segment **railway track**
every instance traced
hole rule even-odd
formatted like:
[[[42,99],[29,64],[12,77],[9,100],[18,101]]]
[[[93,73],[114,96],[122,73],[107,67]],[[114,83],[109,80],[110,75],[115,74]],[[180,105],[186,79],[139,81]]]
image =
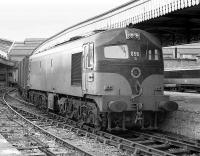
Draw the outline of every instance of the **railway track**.
[[[121,133],[120,135],[116,135],[100,131],[97,131],[91,127],[78,125],[75,121],[68,119],[52,113],[41,113],[40,115],[33,113],[29,110],[25,110],[18,107],[12,107],[25,117],[36,125],[36,126],[44,128],[47,131],[55,131],[55,129],[61,134],[65,137],[72,138],[78,136],[92,140],[96,143],[103,144],[104,146],[104,151],[106,150],[105,146],[109,146],[108,150],[115,151],[111,154],[128,155],[150,155],[154,156],[161,155],[165,156],[184,155],[182,156],[189,155],[195,156],[200,154],[200,148],[197,144],[189,143],[191,142],[186,142],[181,139],[169,137],[162,135],[161,136],[153,134],[137,132],[135,131],[128,131],[125,133]]]
[[[125,134],[123,134],[119,136],[135,142],[140,143],[144,145],[148,145],[148,146],[168,152],[175,155],[200,155],[200,148],[199,144],[194,144],[193,140],[189,141],[187,141],[181,138],[173,137],[167,135],[150,132],[147,133],[134,131],[129,131]]]
[[[48,141],[52,140],[56,143],[60,145],[62,147],[64,147],[73,151],[73,153],[59,153],[59,155],[74,155],[95,156],[114,155],[118,156],[125,155],[120,149],[114,147],[107,144],[102,143],[101,140],[96,140],[93,138],[85,136],[80,133],[76,133],[70,130],[61,127],[62,124],[59,122],[57,122],[52,119],[47,119],[49,118],[44,116],[48,115],[44,112],[35,110],[32,105],[29,105],[29,111],[28,109],[24,110],[24,106],[20,103],[16,103],[18,102],[14,99],[11,99],[9,95],[6,95],[4,98],[5,102],[12,112],[17,119],[18,121],[20,117],[20,123],[26,127],[27,131],[31,131],[32,134],[38,135],[38,140],[41,136],[37,133],[41,134],[41,133],[46,136],[47,140],[41,140],[44,141]],[[46,147],[44,151],[45,152],[49,153],[49,151]],[[58,155],[58,153],[54,153],[54,155]]]
[[[36,129],[32,123],[27,121],[26,119],[14,110],[13,109],[8,103],[1,103],[0,116],[1,119],[0,124],[0,132],[4,137],[9,142],[20,151],[22,155],[27,156],[32,156],[30,155],[39,156],[47,156],[70,155],[78,155],[80,154],[76,150],[68,148],[56,142],[53,137],[47,137],[44,132],[40,131],[41,130]]]

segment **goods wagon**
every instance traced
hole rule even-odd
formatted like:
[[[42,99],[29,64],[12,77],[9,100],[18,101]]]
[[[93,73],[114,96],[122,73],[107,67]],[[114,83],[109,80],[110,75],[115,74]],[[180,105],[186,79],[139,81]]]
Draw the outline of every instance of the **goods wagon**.
[[[19,63],[18,68],[18,82],[19,90],[23,97],[26,98],[27,98],[27,86],[28,88],[27,84],[28,80],[29,68],[29,57],[27,56],[25,57],[24,57],[22,61]]]

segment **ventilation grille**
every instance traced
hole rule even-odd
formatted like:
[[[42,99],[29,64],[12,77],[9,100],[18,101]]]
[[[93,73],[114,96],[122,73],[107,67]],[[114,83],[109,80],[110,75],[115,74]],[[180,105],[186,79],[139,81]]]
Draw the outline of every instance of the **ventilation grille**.
[[[72,54],[72,63],[71,78],[71,84],[74,85],[81,85],[82,79],[82,72],[81,68],[82,70],[81,64],[82,52],[79,52],[81,53]]]

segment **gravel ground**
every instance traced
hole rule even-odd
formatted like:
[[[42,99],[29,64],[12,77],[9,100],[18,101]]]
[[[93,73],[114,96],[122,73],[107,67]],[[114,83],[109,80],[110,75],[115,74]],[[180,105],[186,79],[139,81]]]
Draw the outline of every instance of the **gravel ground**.
[[[200,95],[196,93],[188,93],[170,92],[165,92],[166,95],[170,95],[170,99],[173,101],[175,101],[178,103],[179,107],[178,111],[172,112],[167,114],[166,119],[163,123],[159,126],[161,130],[170,132],[189,137],[195,139],[200,139]]]

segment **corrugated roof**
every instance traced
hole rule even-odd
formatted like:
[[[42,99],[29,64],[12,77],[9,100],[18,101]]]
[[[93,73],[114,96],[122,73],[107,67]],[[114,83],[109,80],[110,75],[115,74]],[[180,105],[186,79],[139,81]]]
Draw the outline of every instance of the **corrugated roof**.
[[[46,38],[27,38],[23,41],[26,42],[42,42],[46,40]]]
[[[23,42],[15,42],[11,50],[10,51],[9,55],[12,57],[13,56],[18,56],[16,55],[22,56],[26,56],[31,54],[36,47],[42,43],[45,39],[41,38],[28,38]]]
[[[30,55],[32,53],[33,49],[12,49],[10,53],[8,54],[11,56],[12,56],[21,55],[19,56],[25,55],[23,56]]]

